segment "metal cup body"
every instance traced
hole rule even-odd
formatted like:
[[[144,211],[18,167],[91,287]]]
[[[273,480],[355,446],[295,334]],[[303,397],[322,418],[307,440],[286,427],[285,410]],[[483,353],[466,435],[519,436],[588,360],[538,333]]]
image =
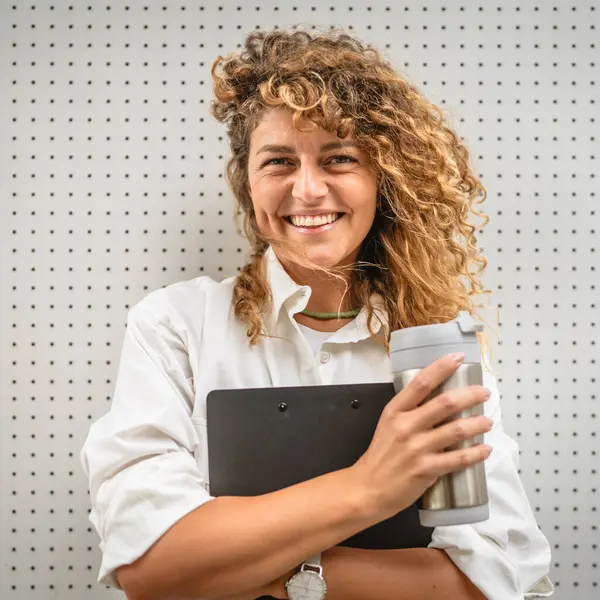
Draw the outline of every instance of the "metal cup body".
[[[487,504],[488,498],[484,461],[474,465],[443,475],[418,499],[417,503],[419,510],[443,510],[472,507]],[[475,385],[482,385],[482,368],[480,363],[468,363],[463,365],[448,379],[428,396],[423,402],[429,401],[447,390]],[[393,374],[396,394],[403,389],[419,373],[421,369],[411,369]],[[476,416],[484,414],[484,404],[479,404],[473,407],[453,415],[440,424],[451,422],[455,419]],[[471,438],[460,441],[448,447],[446,451],[463,449],[483,443],[483,434],[479,434]]]

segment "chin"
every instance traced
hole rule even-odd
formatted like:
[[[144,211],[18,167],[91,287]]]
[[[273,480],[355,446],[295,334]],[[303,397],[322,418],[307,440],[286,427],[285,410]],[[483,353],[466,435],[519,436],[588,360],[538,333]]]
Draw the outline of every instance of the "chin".
[[[350,258],[356,253],[352,251],[337,250],[325,247],[321,249],[306,249],[307,257],[322,268],[330,268],[340,264],[347,264],[355,261]]]

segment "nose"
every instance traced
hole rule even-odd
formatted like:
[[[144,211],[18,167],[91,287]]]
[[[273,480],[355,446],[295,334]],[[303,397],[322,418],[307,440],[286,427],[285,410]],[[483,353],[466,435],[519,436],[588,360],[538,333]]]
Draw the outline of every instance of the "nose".
[[[318,165],[314,165],[304,162],[297,170],[294,176],[294,183],[292,193],[293,197],[304,202],[311,202],[327,196],[328,192],[328,187],[325,179],[325,175]]]

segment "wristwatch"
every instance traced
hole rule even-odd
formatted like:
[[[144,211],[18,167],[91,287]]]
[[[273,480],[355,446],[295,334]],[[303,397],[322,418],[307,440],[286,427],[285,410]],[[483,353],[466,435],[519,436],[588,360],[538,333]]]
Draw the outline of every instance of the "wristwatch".
[[[290,600],[324,600],[327,592],[327,586],[323,574],[323,569],[321,565],[321,553],[318,553],[305,561],[297,572],[287,581],[286,586],[287,593]]]

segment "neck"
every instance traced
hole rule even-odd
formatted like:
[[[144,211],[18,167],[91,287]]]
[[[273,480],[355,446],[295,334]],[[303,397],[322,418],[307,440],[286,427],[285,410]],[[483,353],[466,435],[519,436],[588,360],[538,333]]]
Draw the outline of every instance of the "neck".
[[[282,265],[293,280],[300,285],[308,285],[312,291],[306,310],[318,313],[341,313],[358,307],[350,305],[351,301],[346,286],[346,282],[338,280],[318,271],[314,271],[300,266],[295,263],[281,261]],[[297,312],[293,317],[300,323],[318,331],[337,331],[355,317],[332,319],[324,321]],[[344,264],[352,264],[351,258],[348,262],[344,260]]]
[[[318,271],[317,272],[307,269],[296,264],[288,264],[281,262],[289,276],[299,285],[308,285],[311,289],[311,295],[308,303],[306,309],[314,312],[333,313],[348,311],[357,307],[351,305],[351,301],[349,291],[349,280],[341,281]]]

